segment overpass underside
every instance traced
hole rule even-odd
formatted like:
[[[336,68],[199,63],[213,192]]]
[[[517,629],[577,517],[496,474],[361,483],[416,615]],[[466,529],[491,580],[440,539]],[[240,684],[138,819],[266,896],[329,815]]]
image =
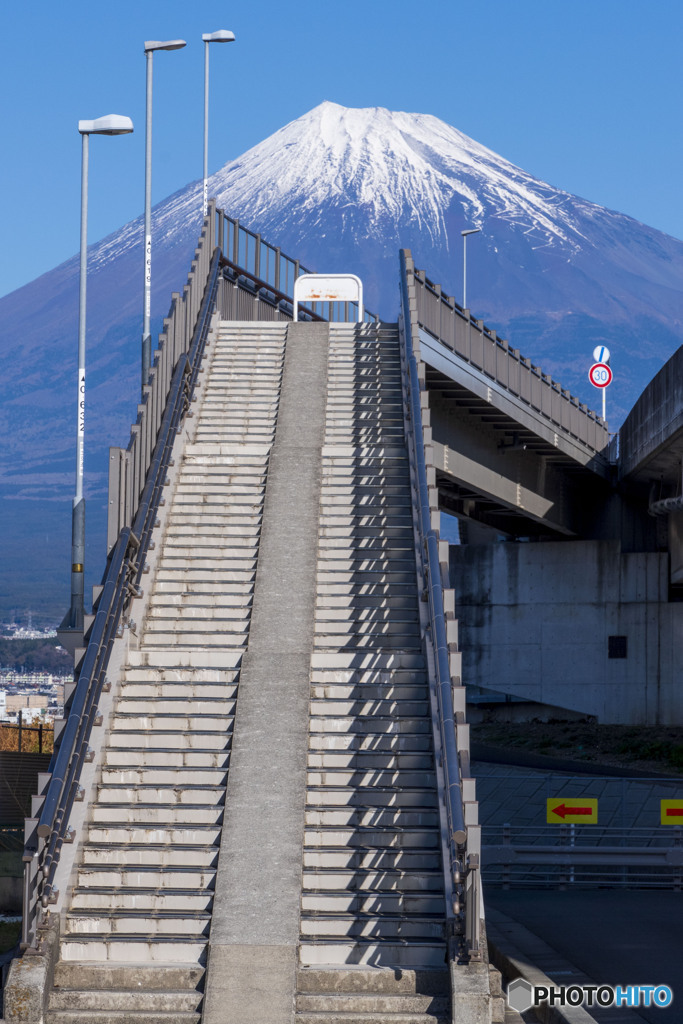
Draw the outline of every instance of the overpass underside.
[[[82,824],[53,918],[60,921],[59,951],[46,1013],[47,1024],[162,1022],[166,1024],[353,1024],[359,1020],[428,1024],[491,1020],[487,964],[455,965],[466,946],[452,930],[454,904],[440,737],[435,729],[434,655],[428,643],[422,557],[416,533],[415,480],[406,442],[407,417],[397,325],[330,325],[215,321],[204,357],[198,390],[175,445],[135,618],[94,763]],[[463,714],[457,732],[463,792],[476,851],[476,807]],[[452,972],[477,978],[464,997]]]

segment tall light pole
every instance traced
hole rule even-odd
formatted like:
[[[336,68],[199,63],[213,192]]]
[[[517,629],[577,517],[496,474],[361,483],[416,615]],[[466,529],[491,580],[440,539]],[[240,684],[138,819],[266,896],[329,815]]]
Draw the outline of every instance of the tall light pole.
[[[83,629],[84,616],[85,505],[83,490],[85,417],[85,357],[86,323],[87,235],[89,135],[119,135],[133,132],[133,123],[129,117],[112,114],[93,120],[78,120],[78,130],[82,138],[80,254],[77,404],[77,440],[76,485],[72,511],[71,605],[69,623],[71,629]]]
[[[460,231],[463,238],[463,309],[467,309],[466,292],[466,246],[467,236],[481,231],[481,228],[477,228]]]
[[[156,50],[174,50],[182,48],[187,44],[184,40],[170,40],[166,41],[146,41],[144,45],[146,60],[146,121],[144,233],[145,239],[143,321],[141,372],[141,386],[143,390],[149,378],[151,359],[151,339],[150,326],[151,304],[151,261],[152,251],[151,228],[151,185],[152,163],[152,89],[153,55]]]
[[[203,217],[207,215],[208,205],[208,158],[209,102],[209,43],[214,42],[226,43],[235,41],[234,33],[228,30],[219,30],[212,33],[206,33],[201,36],[205,44],[204,55],[204,137],[203,160]]]

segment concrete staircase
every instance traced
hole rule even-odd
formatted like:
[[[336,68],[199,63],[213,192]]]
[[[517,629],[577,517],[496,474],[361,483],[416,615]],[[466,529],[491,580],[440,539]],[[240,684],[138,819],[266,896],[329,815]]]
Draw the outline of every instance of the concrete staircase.
[[[226,322],[212,337],[188,441],[178,447],[150,572],[143,627],[125,668],[102,756],[101,774],[66,911],[47,1024],[223,1024],[269,1024],[296,1018],[297,1024],[445,1024],[451,1020],[450,978],[447,970],[440,823],[416,564],[413,501],[406,445],[398,334],[392,325],[329,326],[303,324],[291,329],[285,363],[286,325]],[[314,431],[298,430],[307,408]],[[308,568],[296,544],[310,547]],[[307,360],[318,365],[308,382]],[[210,931],[211,969],[205,972]]]
[[[223,325],[205,357],[207,383],[203,388],[191,434],[169,488],[172,494],[153,575],[153,587],[138,650],[131,650],[119,693],[70,904],[63,921],[60,955],[49,1005],[48,1024],[73,1024],[77,1022],[193,1024],[200,1022],[203,979],[241,661],[247,642],[268,459],[276,422],[284,346],[285,326]]]
[[[449,978],[445,964],[443,875],[427,677],[421,639],[409,463],[405,443],[398,335],[393,326],[331,327],[325,446],[323,450],[315,638],[312,657],[310,737],[296,1021],[300,1024],[437,1024],[450,1020]]]

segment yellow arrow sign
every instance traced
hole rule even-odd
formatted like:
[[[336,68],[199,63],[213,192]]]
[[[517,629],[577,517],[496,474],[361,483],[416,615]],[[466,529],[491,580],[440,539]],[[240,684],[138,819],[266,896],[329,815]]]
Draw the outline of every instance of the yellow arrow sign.
[[[547,799],[547,822],[557,824],[597,824],[598,818],[598,802],[596,798],[559,797]]]
[[[676,825],[683,826],[683,800],[679,799],[662,799],[660,803],[661,805],[661,824],[666,825]]]

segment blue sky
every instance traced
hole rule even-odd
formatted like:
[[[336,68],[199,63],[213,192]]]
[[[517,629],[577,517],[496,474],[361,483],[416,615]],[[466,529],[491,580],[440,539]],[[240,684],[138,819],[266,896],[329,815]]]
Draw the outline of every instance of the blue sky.
[[[30,1],[3,11],[3,58],[0,65],[4,150],[0,168],[1,215],[0,296],[71,257],[79,248],[80,144],[76,122],[114,112],[131,116],[137,128],[133,137],[92,139],[90,151],[90,241],[95,241],[141,213],[144,190],[144,40],[182,37],[189,43],[183,51],[157,54],[154,65],[154,203],[202,175],[203,32],[232,28],[238,42],[211,48],[211,172],[326,98],[348,106],[375,106],[434,114],[545,181],[683,238],[681,105],[683,93],[683,7],[678,0],[515,0],[435,0],[423,6],[407,0],[305,0],[231,4],[205,0],[118,0],[114,6],[74,0],[65,4]]]

